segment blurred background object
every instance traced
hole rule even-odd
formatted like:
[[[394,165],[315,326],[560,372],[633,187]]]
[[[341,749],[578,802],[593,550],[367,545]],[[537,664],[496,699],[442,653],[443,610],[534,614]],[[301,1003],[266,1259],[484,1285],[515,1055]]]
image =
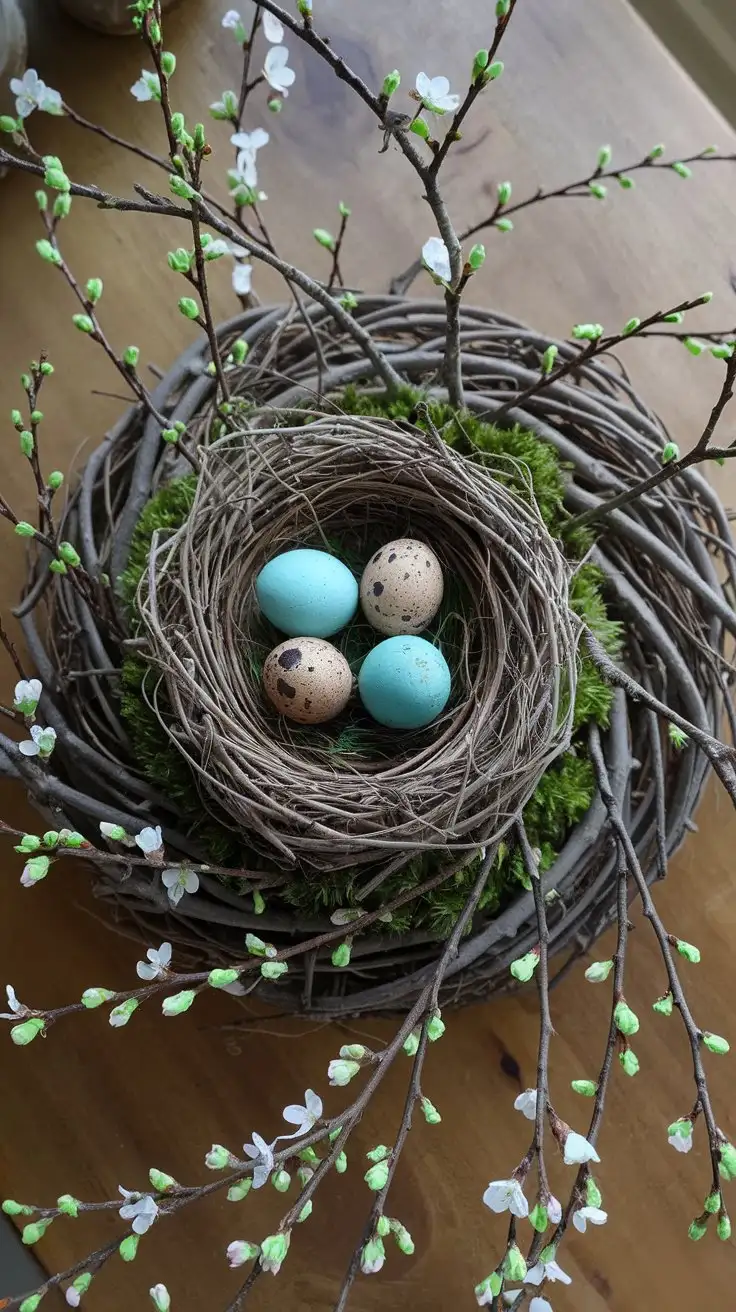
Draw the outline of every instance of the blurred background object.
[[[14,99],[8,85],[10,79],[22,73],[25,67],[26,57],[26,31],[24,19],[17,0],[0,0],[0,113],[12,112],[14,108]]]
[[[633,6],[729,121],[736,124],[736,6],[733,0],[632,0]]]
[[[129,35],[133,33],[129,0],[60,0],[61,7],[77,21],[98,31],[113,35]],[[178,0],[161,0],[161,7],[163,11],[170,9]]]

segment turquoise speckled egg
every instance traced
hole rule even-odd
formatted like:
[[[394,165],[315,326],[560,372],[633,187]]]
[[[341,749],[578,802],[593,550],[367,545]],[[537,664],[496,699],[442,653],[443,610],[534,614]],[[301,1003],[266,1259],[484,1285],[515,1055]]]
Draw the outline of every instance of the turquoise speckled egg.
[[[449,668],[441,651],[426,640],[416,636],[393,636],[381,642],[369,652],[360,670],[358,682],[360,696],[366,709],[375,720],[388,727],[398,729],[417,729],[430,723],[444,708],[451,692],[451,677]]]
[[[257,600],[264,615],[278,629],[289,636],[307,636],[323,638],[335,634],[351,620],[356,611],[358,599],[358,584],[349,569],[335,557],[315,549],[301,548],[285,552],[273,558],[260,571],[255,582]]]

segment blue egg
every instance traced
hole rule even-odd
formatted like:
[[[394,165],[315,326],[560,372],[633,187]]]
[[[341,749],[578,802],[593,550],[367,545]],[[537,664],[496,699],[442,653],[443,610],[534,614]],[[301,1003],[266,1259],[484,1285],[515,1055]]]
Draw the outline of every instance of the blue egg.
[[[365,708],[374,719],[388,727],[398,729],[417,729],[430,723],[444,708],[451,692],[451,675],[446,661],[440,650],[424,639],[416,636],[393,636],[381,642],[369,652],[362,665],[358,679],[359,693]]]
[[[264,615],[278,629],[287,635],[324,638],[336,633],[352,619],[358,604],[358,584],[349,569],[337,558],[319,550],[303,548],[287,551],[273,558],[260,571],[255,582],[257,600]]]

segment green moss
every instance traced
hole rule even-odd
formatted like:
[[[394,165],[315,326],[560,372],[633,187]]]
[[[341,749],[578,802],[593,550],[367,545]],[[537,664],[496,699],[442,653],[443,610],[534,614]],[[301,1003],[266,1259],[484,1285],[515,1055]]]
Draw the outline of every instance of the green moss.
[[[264,864],[224,824],[218,824],[202,807],[192,770],[174,747],[150,705],[156,691],[153,673],[138,655],[125,657],[121,708],[140,767],[192,820],[191,828],[219,865]],[[570,831],[588,810],[594,795],[594,777],[580,730],[591,721],[606,726],[613,696],[586,654],[581,652],[574,713],[574,747],[548,769],[523,814],[531,843],[539,850],[542,869],[551,865]],[[455,416],[447,405],[431,403],[429,416],[448,444],[465,453],[473,453],[522,496],[535,501],[550,533],[561,537],[569,518],[564,506],[564,467],[554,449],[529,431],[517,427],[506,432],[469,415]],[[193,475],[168,483],[145,507],[136,529],[122,587],[131,609],[133,628],[136,590],[147,565],[153,532],[177,529],[185,520],[193,503],[196,483]],[[395,933],[425,925],[442,937],[450,931],[477,875],[478,857],[449,881],[396,913],[390,927]],[[309,915],[352,904],[355,877],[366,878],[365,868],[315,876],[305,872],[278,894],[278,900]],[[601,571],[589,563],[582,563],[571,580],[571,609],[586,622],[612,656],[620,654],[621,626],[607,615]],[[326,750],[341,756],[378,755],[390,748],[387,736],[355,707],[351,718],[320,730],[320,743]],[[412,418],[420,394],[408,388],[390,400],[349,389],[335,401],[343,412],[397,419]],[[502,844],[481,905],[488,915],[498,910],[525,875],[518,852]],[[430,878],[447,856],[425,852],[389,879],[363,906],[375,910],[400,893]],[[434,626],[450,664],[461,646],[457,617],[465,601],[449,579],[446,596]],[[341,646],[355,671],[376,639],[372,629],[357,619],[342,636]],[[328,544],[357,573],[381,540],[367,542],[363,532]],[[250,648],[254,675],[259,676],[263,658],[281,637],[266,624]],[[565,552],[572,559],[582,559],[592,543],[587,531],[565,535]],[[314,746],[315,729],[296,730],[293,738]],[[159,697],[158,706],[165,718],[167,708]]]

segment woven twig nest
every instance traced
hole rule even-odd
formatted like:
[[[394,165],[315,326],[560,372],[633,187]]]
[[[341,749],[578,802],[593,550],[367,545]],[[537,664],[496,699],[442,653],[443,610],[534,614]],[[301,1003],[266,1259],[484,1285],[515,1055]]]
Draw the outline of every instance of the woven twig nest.
[[[736,632],[736,619],[729,598],[735,582],[725,512],[703,476],[691,468],[655,497],[641,499],[608,517],[593,554],[605,574],[609,606],[626,625],[626,663],[637,679],[699,726],[716,732],[723,709],[723,634]],[[114,818],[129,829],[161,821],[173,849],[194,855],[187,820],[140,775],[118,710],[120,644],[101,632],[64,578],[49,579],[44,563],[22,608],[25,632],[50,697],[43,710],[60,735],[56,755],[65,773],[48,791],[80,830]],[[249,614],[251,570],[306,523],[308,500],[298,512],[289,487],[260,546],[248,546],[245,530],[257,520],[257,508],[245,509],[237,469],[269,449],[279,449],[282,469],[317,441],[340,440],[341,419],[273,432],[273,409],[303,404],[329,410],[326,398],[352,383],[378,391],[370,365],[317,307],[311,307],[311,331],[284,310],[252,310],[222,327],[223,340],[245,336],[251,349],[237,389],[259,403],[252,456],[228,444],[206,457],[207,470],[226,453],[234,495],[220,508],[243,526],[239,542],[219,542],[243,580],[242,595],[226,602],[231,615]],[[655,470],[667,434],[614,362],[592,362],[505,415],[553,445],[570,466],[565,503],[576,513]],[[648,878],[654,878],[687,831],[707,772],[704,758],[691,748],[676,752],[648,713],[618,693],[604,747],[611,784]],[[125,566],[135,525],[150,494],[171,476],[176,460],[160,440],[158,426],[133,409],[90,458],[68,512],[64,535],[77,544],[88,568],[118,577]],[[283,944],[329,927],[329,918],[297,916],[270,908],[259,918],[239,892],[210,876],[172,913],[155,875],[101,872],[96,890],[147,935],[172,937],[194,957],[218,960],[241,955],[245,928]],[[440,946],[427,929],[400,936],[383,933],[356,939],[350,968],[335,970],[321,952],[294,959],[285,982],[263,988],[266,997],[312,1015],[337,1016],[401,1006],[430,975]],[[205,728],[212,677],[200,646],[185,656],[168,621],[179,608],[165,562],[184,558],[209,521],[217,529],[214,492],[203,484],[191,524],[173,543],[161,540],[155,562],[157,633],[168,651],[160,676],[179,703],[204,797],[210,787],[240,825],[244,804],[223,791],[241,739]],[[597,798],[546,875],[552,949],[580,953],[604,927],[613,913],[615,852],[601,798]],[[463,308],[462,347],[467,406],[490,419],[516,390],[534,383],[548,339],[488,310]],[[499,726],[503,706],[535,706],[540,715],[521,764],[521,774],[549,758],[559,740],[550,729],[556,684],[550,678],[551,634],[537,653],[543,662],[534,692],[507,687],[513,661],[532,660],[532,643],[523,641],[513,654],[499,647],[506,673],[488,707],[472,706],[473,679],[491,689],[490,663],[468,672],[428,751],[462,750],[461,724]],[[536,925],[531,894],[522,892],[495,917],[478,914],[444,980],[443,1001],[466,1001],[509,986],[508,963],[535,944]],[[431,396],[440,374],[444,325],[442,306],[387,297],[363,300],[356,312],[407,380]],[[491,795],[502,781],[490,781],[487,801],[467,790],[457,816],[445,798],[413,798],[409,812],[390,816],[389,843],[404,824],[426,841],[434,807],[453,820],[447,877],[468,857],[464,842],[480,843],[485,812],[490,832],[499,832],[504,806],[528,791],[531,773],[521,783],[505,781],[506,803]],[[305,808],[291,800],[290,819],[267,816],[265,828],[282,838],[298,863],[347,856],[358,865],[372,842],[329,817],[333,840],[309,830]],[[203,371],[204,349],[200,344],[182,358],[156,389],[155,405],[187,423],[197,418],[203,440],[210,429],[212,381]],[[543,547],[562,662],[569,661],[571,631],[564,615],[564,579],[548,543]],[[273,734],[269,770],[279,775],[289,758],[288,736],[260,706],[249,722]],[[256,710],[256,691],[237,660],[245,629],[234,634],[228,658],[250,710]],[[495,588],[510,559],[506,544],[492,560],[481,536],[474,539]],[[490,662],[504,613],[497,597],[488,631],[477,625]],[[458,559],[457,544],[469,527],[457,514],[440,545]],[[48,638],[35,619],[41,597],[50,605]],[[488,758],[499,762],[504,749],[488,732]],[[513,526],[540,532],[529,510]],[[190,644],[200,631],[198,619],[181,632]],[[391,428],[392,439],[407,444],[420,439]],[[542,637],[543,605],[538,606],[534,633]],[[197,588],[203,586],[202,562],[195,559]],[[398,473],[416,479],[407,457]],[[323,770],[307,753],[303,770]],[[559,342],[560,360],[577,348]],[[255,748],[246,770],[249,778],[259,756]],[[275,486],[256,463],[264,488]],[[505,730],[518,732],[511,713]],[[319,794],[324,821],[327,793]]]
[[[370,864],[372,887],[377,887],[376,859],[387,858],[393,871],[425,849],[464,856],[497,842],[569,739],[576,671],[577,623],[568,606],[569,567],[535,509],[499,482],[483,464],[457,455],[438,437],[384,423],[345,417],[224,437],[205,450],[195,504],[182,530],[153,550],[139,605],[149,659],[160,672],[172,713],[172,739],[196,770],[201,793],[277,866],[325,870]],[[445,653],[453,665],[453,694],[444,713],[424,731],[376,733],[374,752],[335,752],[341,722],[297,733],[290,721],[275,714],[263,694],[259,667],[279,636],[268,633],[255,599],[254,580],[260,568],[280,551],[309,542],[321,547],[360,536],[363,529],[378,543],[409,535],[431,543],[448,577],[467,595],[456,649]]]

